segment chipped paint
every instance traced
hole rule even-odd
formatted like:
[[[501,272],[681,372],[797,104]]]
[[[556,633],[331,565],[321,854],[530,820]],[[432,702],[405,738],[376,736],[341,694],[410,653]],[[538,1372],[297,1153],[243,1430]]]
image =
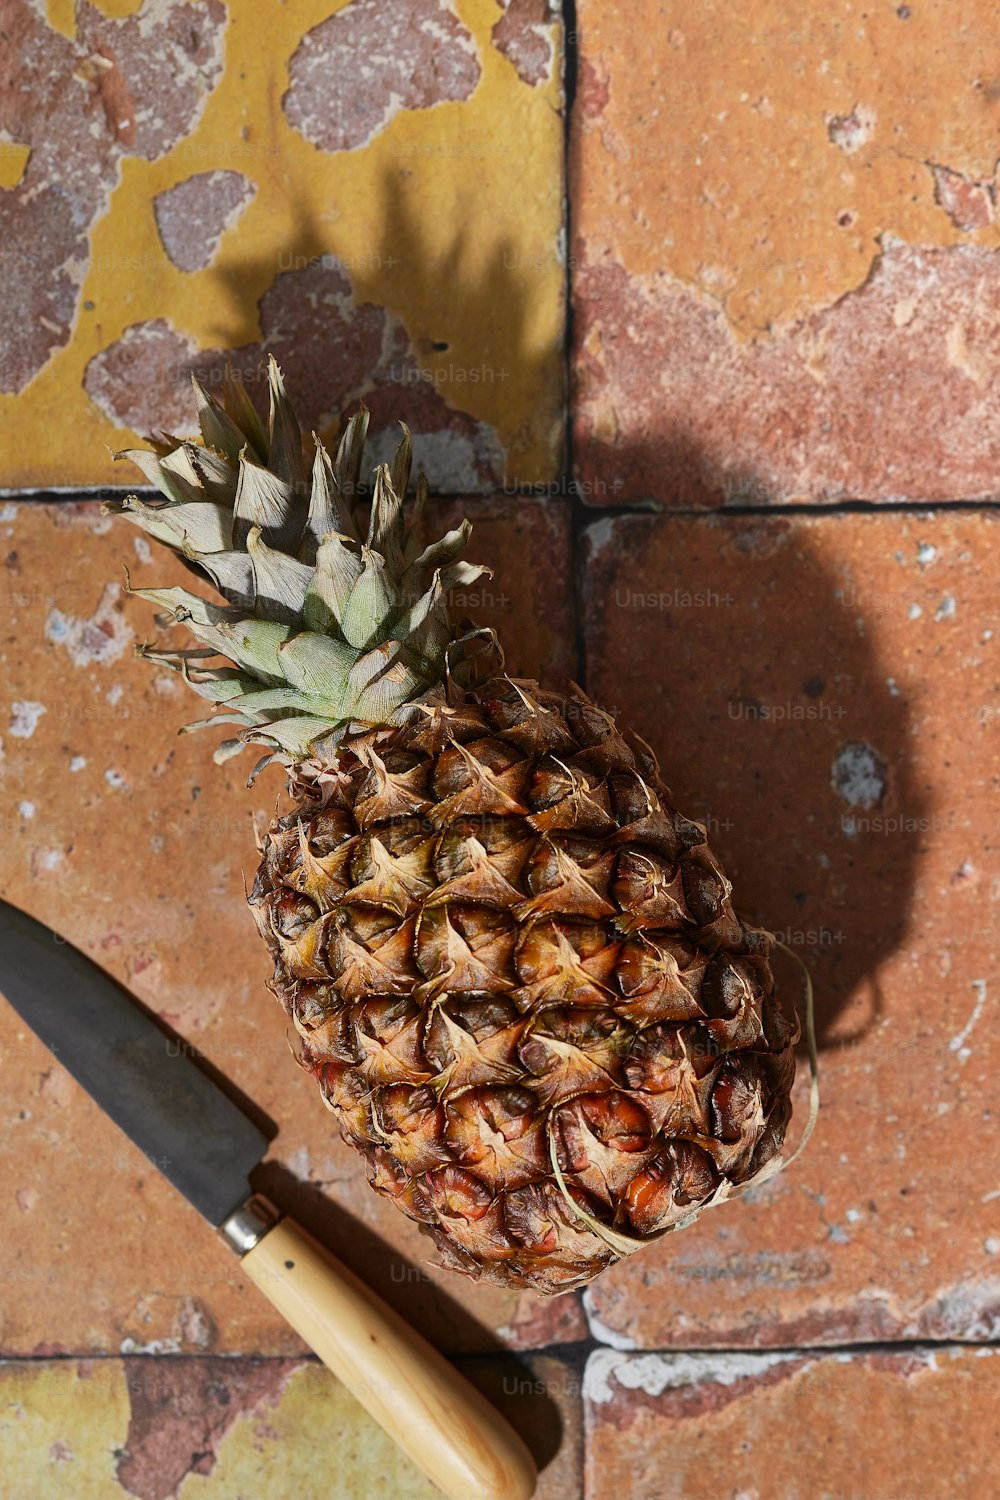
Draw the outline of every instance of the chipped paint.
[[[563,150],[559,67],[537,84],[525,83],[490,39],[499,13],[492,0],[420,0],[401,32],[395,12],[370,0],[269,7],[263,24],[253,0],[194,0],[110,17],[83,5],[73,41],[53,30],[24,0],[1,0],[18,24],[13,40],[32,85],[17,100],[16,138],[33,146],[20,189],[3,195],[0,212],[13,214],[5,244],[25,283],[14,290],[31,316],[12,322],[4,368],[13,394],[0,396],[0,485],[130,484],[123,466],[113,468],[103,446],[129,446],[157,422],[186,431],[192,420],[187,372],[203,356],[218,375],[228,350],[252,350],[255,368],[264,342],[277,339],[288,384],[308,401],[315,371],[322,373],[319,420],[331,431],[351,404],[372,394],[372,371],[383,370],[371,409],[386,430],[398,417],[458,447],[439,471],[460,487],[472,467],[483,489],[505,472],[517,483],[551,482],[561,469],[564,272],[548,251],[561,230]],[[208,178],[254,189],[235,226],[210,245],[221,223],[166,224],[177,191]],[[344,280],[335,303],[296,269],[333,256]],[[71,170],[82,195],[74,218],[53,186]],[[200,20],[197,52],[184,53],[182,23]],[[304,94],[307,57],[313,70],[313,105]],[[371,31],[369,55],[351,50]],[[141,107],[125,109],[126,91]]]
[[[289,85],[281,104],[289,123],[314,145],[327,152],[350,151],[370,144],[403,110],[436,108],[447,101],[467,101],[479,82],[481,72],[472,35],[443,0],[409,0],[405,11],[385,6],[381,0],[352,0],[305,35],[288,63]],[[329,89],[331,74],[356,78],[355,87]]]
[[[119,583],[108,583],[104,589],[97,607],[90,617],[80,618],[63,612],[56,607],[51,610],[45,623],[45,639],[65,650],[76,667],[106,666],[122,657],[135,637],[122,608],[122,592]]]
[[[642,1391],[649,1396],[658,1397],[666,1391],[706,1384],[730,1386],[742,1381],[759,1379],[762,1374],[791,1361],[801,1364],[805,1355],[793,1353],[780,1353],[634,1354],[626,1355],[600,1349],[589,1356],[584,1377],[584,1394],[588,1400],[600,1405],[612,1401],[617,1391]]]
[[[545,0],[498,0],[505,13],[492,29],[491,43],[509,60],[522,80],[534,86],[551,79],[558,58],[557,5]]]
[[[618,1351],[634,1350],[637,1344],[633,1338],[609,1326],[597,1313],[590,1289],[586,1288],[581,1296],[589,1330],[592,1337]]]
[[[1000,445],[1000,406],[991,399],[988,374],[1000,361],[1000,314],[995,297],[998,251],[975,246],[952,252],[885,242],[862,286],[798,323],[774,326],[767,337],[745,342],[703,294],[660,272],[628,273],[613,255],[599,260],[592,236],[577,251],[576,287],[577,455],[582,497],[592,504],[654,499],[670,506],[797,501],[987,499],[997,492],[995,452]],[[919,308],[905,324],[896,321],[899,304],[918,296]]]
[[[80,6],[72,40],[49,26],[25,0],[3,0],[1,14],[6,42],[22,83],[18,90],[4,90],[0,122],[15,138],[30,143],[31,154],[19,183],[0,197],[0,228],[5,246],[6,289],[27,315],[6,322],[0,336],[0,390],[13,396],[23,391],[67,344],[88,266],[88,234],[105,212],[127,162],[163,159],[197,123],[220,76],[225,11],[219,0],[166,3],[143,22],[136,17],[110,19],[88,4]],[[117,251],[107,270],[125,296],[135,267]],[[158,101],[157,107],[136,113],[131,90]],[[25,438],[15,425],[5,437],[4,451]],[[71,195],[62,185],[73,182]]]
[[[23,700],[12,703],[10,710],[10,719],[9,732],[13,738],[28,739],[33,736],[41,719],[48,711],[46,705],[30,700]]]
[[[92,399],[117,422],[139,426],[148,410],[150,388],[164,390],[159,419],[166,428],[183,432],[192,426],[191,399],[188,381],[177,379],[179,372],[192,371],[210,388],[217,386],[228,363],[238,369],[251,389],[258,388],[265,347],[289,370],[297,370],[301,388],[295,392],[296,411],[304,428],[331,434],[339,413],[361,394],[372,412],[372,436],[368,458],[373,465],[390,458],[398,442],[399,420],[405,418],[415,434],[415,456],[433,489],[443,493],[491,492],[505,473],[509,459],[494,428],[450,409],[439,392],[445,381],[444,367],[436,362],[418,363],[410,351],[410,337],[400,322],[382,307],[353,304],[345,267],[330,253],[278,276],[261,301],[262,341],[237,348],[199,351],[164,319],[134,326],[87,365],[83,382]],[[460,385],[474,374],[484,384],[507,378],[511,372],[482,363],[473,370],[457,370]],[[351,385],[358,376],[358,359],[364,371],[361,387]],[[317,305],[326,309],[321,322],[314,317]]]
[[[842,747],[835,758],[831,771],[831,784],[839,796],[852,808],[870,809],[879,805],[885,796],[888,783],[888,772],[884,760],[869,743],[853,742]]]
[[[946,0],[835,11],[810,0],[764,0],[736,11],[725,0],[632,7],[578,0],[581,63],[571,153],[577,464],[582,487],[615,478],[614,504],[654,497],[666,505],[991,499],[996,496],[1000,417],[991,380],[1000,358],[1000,316],[995,295],[998,253],[995,38],[974,14],[958,21]]]
[[[182,271],[193,272],[206,268],[211,262],[223,235],[234,227],[255,193],[255,186],[242,173],[233,171],[214,171],[196,174],[155,196],[153,206],[157,229],[165,250],[173,264]]]
[[[895,6],[871,7],[864,16],[825,10],[813,0],[762,0],[736,13],[726,0],[665,0],[638,48],[633,12],[585,0],[578,11],[588,59],[601,81],[582,85],[578,130],[588,154],[578,226],[594,261],[611,255],[635,275],[665,274],[713,302],[742,337],[756,337],[834,303],[863,284],[887,236],[927,247],[974,243],[997,248],[1000,238],[983,202],[958,224],[937,196],[940,169],[974,184],[992,184],[997,157],[992,88],[995,39],[973,11],[961,22],[946,0],[923,0],[903,18]],[[669,115],[658,117],[654,100],[669,99]]]
[[[982,979],[971,980],[971,985],[976,993],[976,1000],[971,1014],[966,1024],[959,1033],[952,1037],[949,1042],[949,1050],[958,1054],[959,1060],[964,1063],[971,1055],[971,1050],[965,1044],[974,1028],[980,1019],[988,998],[987,982]]]

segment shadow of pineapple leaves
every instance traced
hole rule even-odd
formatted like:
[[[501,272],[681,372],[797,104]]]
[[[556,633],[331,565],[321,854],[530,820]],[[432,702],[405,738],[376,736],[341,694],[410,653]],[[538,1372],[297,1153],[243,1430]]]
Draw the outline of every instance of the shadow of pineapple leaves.
[[[295,234],[275,273],[273,256],[248,255],[237,264],[226,262],[210,272],[220,307],[229,311],[218,318],[219,345],[171,368],[170,379],[184,386],[192,372],[210,389],[220,386],[227,361],[241,373],[261,411],[266,403],[265,355],[275,354],[303,425],[332,442],[346,418],[362,399],[372,412],[371,462],[387,459],[402,419],[414,432],[415,457],[437,494],[488,494],[508,482],[509,457],[496,428],[475,415],[475,398],[463,409],[461,391],[500,385],[502,407],[540,390],[542,414],[561,424],[564,391],[562,352],[545,348],[533,334],[534,310],[551,285],[540,262],[525,264],[515,245],[500,235],[476,261],[457,227],[444,253],[432,248],[427,232],[397,181],[413,171],[403,164],[372,190],[379,203],[377,237],[361,259],[337,256],[337,235],[304,200],[294,203]],[[222,348],[225,332],[250,301],[257,306],[260,338],[233,348]],[[478,329],[476,362],[457,362],[453,347],[469,326]],[[419,326],[403,322],[403,306],[418,309]]]

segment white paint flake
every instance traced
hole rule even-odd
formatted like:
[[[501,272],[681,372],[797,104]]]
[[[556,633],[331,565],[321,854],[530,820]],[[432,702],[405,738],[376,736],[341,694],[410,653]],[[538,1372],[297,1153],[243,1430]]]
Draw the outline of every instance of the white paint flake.
[[[758,1378],[772,1368],[792,1360],[807,1358],[801,1354],[786,1352],[773,1353],[625,1354],[610,1350],[599,1350],[589,1356],[584,1377],[584,1396],[595,1404],[605,1404],[614,1398],[615,1389],[640,1390],[656,1398],[666,1391],[708,1384],[731,1386],[741,1380]]]
[[[590,546],[591,560],[596,560],[602,552],[614,539],[616,523],[614,518],[603,518],[586,527],[586,536]]]
[[[69,762],[69,770],[73,773],[77,773],[83,770],[87,763],[85,758],[81,755],[74,755]]]
[[[75,666],[82,667],[107,664],[121,657],[133,638],[133,632],[120,613],[121,590],[119,584],[109,583],[105,588],[95,611],[88,619],[65,614],[55,607],[51,610],[46,621],[45,634],[47,640],[64,648]]]
[[[980,1017],[985,1006],[987,998],[987,982],[982,979],[977,979],[970,982],[977,994],[977,998],[971,1016],[963,1029],[949,1041],[949,1050],[957,1053],[961,1063],[965,1062],[971,1054],[971,1049],[964,1045]]]
[[[13,737],[27,739],[32,738],[40,719],[47,711],[46,705],[28,700],[15,701],[11,706],[10,732]]]
[[[594,1338],[616,1350],[623,1351],[633,1350],[636,1346],[634,1339],[611,1328],[602,1321],[594,1308],[591,1290],[589,1288],[583,1292],[582,1298],[585,1314],[591,1334]]]
[[[831,773],[831,782],[834,789],[849,806],[871,809],[880,803],[887,789],[887,776],[885,764],[872,746],[863,742],[852,742],[841,749],[833,763]]]
[[[120,1350],[121,1354],[151,1354],[155,1355],[168,1354],[178,1354],[182,1352],[181,1341],[177,1338],[155,1339],[145,1343],[140,1343],[132,1337],[128,1336],[121,1341]]]

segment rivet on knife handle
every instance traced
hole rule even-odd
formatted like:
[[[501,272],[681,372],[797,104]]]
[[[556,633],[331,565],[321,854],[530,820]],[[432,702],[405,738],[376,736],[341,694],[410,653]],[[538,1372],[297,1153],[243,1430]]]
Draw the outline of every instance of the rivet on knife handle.
[[[237,1253],[250,1279],[360,1403],[450,1500],[530,1500],[536,1485],[536,1467],[522,1440],[483,1396],[391,1308],[289,1217],[280,1217],[267,1200],[255,1195],[228,1218],[219,1231]]]

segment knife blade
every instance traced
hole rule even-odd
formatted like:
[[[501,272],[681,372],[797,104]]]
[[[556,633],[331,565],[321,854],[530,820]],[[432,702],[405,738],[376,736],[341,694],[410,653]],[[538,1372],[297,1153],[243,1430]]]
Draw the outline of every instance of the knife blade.
[[[268,1137],[139,1003],[93,961],[45,925],[0,898],[0,990],[28,1026],[156,1168],[162,1172],[237,1253],[249,1277],[325,1363],[438,1487],[454,1500],[528,1500],[535,1488],[535,1464],[520,1438],[484,1397],[390,1307],[291,1219],[251,1189],[247,1176],[268,1152]]]

